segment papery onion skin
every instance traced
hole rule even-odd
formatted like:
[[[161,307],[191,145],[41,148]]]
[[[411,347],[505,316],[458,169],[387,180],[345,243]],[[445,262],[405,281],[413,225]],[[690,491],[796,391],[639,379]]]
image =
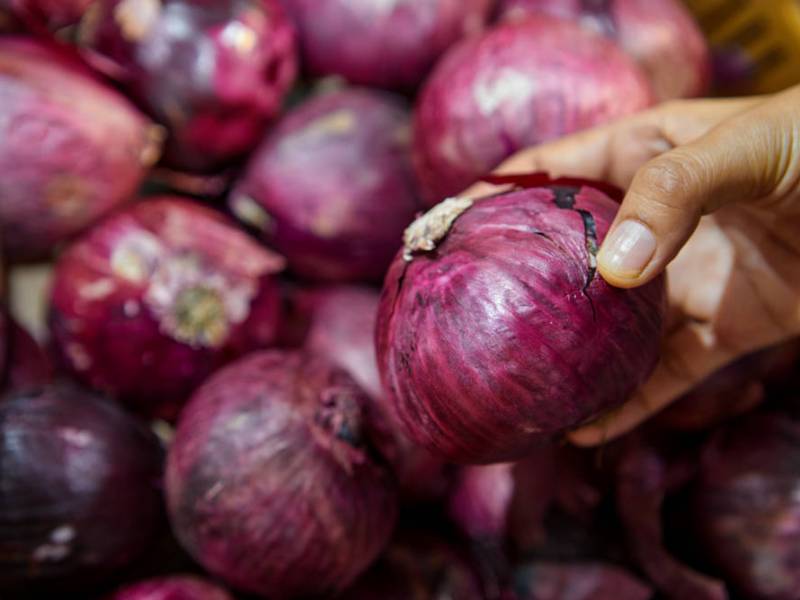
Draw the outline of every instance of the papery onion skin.
[[[648,75],[659,100],[701,96],[707,92],[711,79],[711,59],[709,49],[702,32],[687,9],[677,0],[500,0],[499,12],[501,19],[524,19],[534,15],[546,14],[570,20],[617,41],[624,50],[634,57]]]
[[[255,226],[267,242],[288,258],[290,269],[305,279],[330,282],[380,281],[399,246],[403,230],[413,219],[419,207],[415,181],[410,161],[409,118],[406,110],[393,96],[375,91],[354,88],[327,93],[311,99],[290,111],[271,132],[252,158],[242,179],[231,194],[230,205],[233,213],[245,222]]]
[[[488,597],[485,593],[479,576],[474,567],[464,554],[445,541],[429,534],[412,533],[401,536],[392,542],[375,565],[356,582],[353,587],[341,595],[341,600],[484,600]]]
[[[67,49],[22,37],[2,37],[0,41],[0,91],[3,101],[0,105],[0,221],[3,225],[3,247],[9,260],[16,261],[47,257],[56,245],[77,233],[103,214],[129,200],[143,179],[147,170],[159,157],[163,133],[122,96],[99,82]]]
[[[542,561],[536,561],[519,568],[515,574],[515,600],[647,600],[653,597],[653,590],[624,569],[614,565],[598,562],[583,562],[565,563]]]
[[[195,172],[215,171],[229,165],[250,151],[259,141],[266,126],[278,113],[285,96],[294,82],[297,66],[294,29],[277,0],[163,0],[97,0],[82,21],[79,36],[88,58],[95,66],[121,81],[130,94],[171,131],[164,161],[171,166]]]
[[[649,375],[657,360],[665,303],[663,279],[658,279],[634,291],[612,288],[594,273],[593,250],[601,244],[618,206],[602,193],[588,186],[579,188],[535,188],[477,200],[454,199],[433,209],[408,229],[406,248],[396,258],[386,278],[378,317],[377,356],[385,391],[391,395],[408,435],[433,453],[454,462],[475,463],[501,462],[521,458],[543,441],[622,403]]]
[[[333,594],[344,589],[374,560],[387,543],[394,524],[397,507],[396,490],[391,475],[379,456],[372,454],[367,433],[367,399],[351,378],[326,360],[297,352],[266,351],[253,354],[218,372],[198,390],[182,414],[168,458],[167,479],[168,502],[173,529],[184,547],[208,570],[236,588],[277,599]]]
[[[196,576],[184,575],[177,575],[164,577],[154,578],[125,586],[106,598],[105,600],[233,600],[232,596],[223,588],[209,581]]]
[[[312,305],[306,348],[327,358],[348,372],[370,397],[376,431],[376,443],[391,464],[399,483],[404,500],[408,502],[433,500],[443,497],[452,481],[452,468],[407,438],[394,412],[393,406],[382,390],[375,353],[374,334],[379,301],[379,292],[364,286],[340,286],[324,287],[305,293],[305,303]]]
[[[31,392],[14,393],[0,402],[0,551],[0,588],[32,590],[62,584],[77,587],[129,564],[148,547],[162,523],[161,480],[163,453],[159,442],[146,428],[109,401],[70,387],[58,386]]]
[[[161,197],[144,200],[104,220],[65,251],[57,262],[52,286],[49,317],[54,346],[69,372],[81,382],[114,395],[147,416],[172,420],[193,390],[215,369],[250,350],[271,345],[275,341],[280,317],[280,298],[276,275],[283,267],[283,259],[257,244],[225,217],[208,208],[178,197]]]
[[[304,62],[307,69],[318,75],[340,75],[352,83],[370,86],[411,89],[421,82],[436,60],[449,46],[463,37],[480,31],[488,19],[495,0],[395,0],[388,2],[375,2],[371,0],[282,0],[297,25]]]
[[[692,494],[695,532],[702,544],[708,559],[719,569],[722,576],[743,596],[757,600],[796,600],[800,587],[800,494],[800,426],[797,422],[775,414],[746,416],[718,432],[704,452],[701,473]]]
[[[641,69],[612,42],[573,23],[545,16],[541,16],[523,21],[501,24],[482,35],[463,41],[452,48],[437,65],[418,97],[414,115],[414,163],[427,203],[433,205],[448,196],[459,193],[518,150],[630,114],[650,106],[654,99],[649,83]]]

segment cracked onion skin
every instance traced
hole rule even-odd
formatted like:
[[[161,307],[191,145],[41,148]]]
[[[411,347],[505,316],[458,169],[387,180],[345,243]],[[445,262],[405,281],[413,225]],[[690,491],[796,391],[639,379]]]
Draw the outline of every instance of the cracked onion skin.
[[[268,346],[275,342],[280,318],[280,294],[276,276],[283,266],[283,259],[255,242],[225,217],[207,207],[176,197],[159,197],[144,200],[105,219],[67,249],[56,264],[51,292],[49,319],[54,346],[68,371],[82,383],[107,392],[146,416],[173,420],[194,389],[217,368],[252,349]]]
[[[80,23],[79,40],[89,61],[97,68],[119,81],[132,97],[170,131],[170,137],[165,152],[165,162],[172,167],[194,172],[212,172],[230,166],[253,149],[269,123],[279,112],[284,99],[294,82],[297,69],[297,54],[294,29],[277,0],[96,0]]]
[[[381,281],[400,243],[404,228],[412,221],[420,207],[410,156],[409,117],[403,105],[389,94],[364,89],[350,88],[319,95],[290,111],[270,133],[251,159],[243,177],[232,193],[229,201],[232,212],[244,222],[255,227],[265,241],[286,257],[290,268],[301,277],[309,280],[330,282]]]
[[[398,0],[379,2],[372,0],[283,0],[288,12],[296,24],[304,63],[307,69],[318,75],[338,75],[356,84],[380,87],[411,89],[421,82],[439,56],[451,45],[466,36],[479,32],[485,26],[494,4],[494,0]]]
[[[619,206],[605,194],[587,185],[571,187],[553,186],[529,188],[473,201],[462,198],[447,200],[416,221],[406,232],[406,245],[389,269],[382,294],[376,335],[378,362],[385,391],[390,394],[408,435],[434,454],[456,463],[489,463],[519,459],[547,438],[557,435],[623,403],[651,372],[657,359],[665,307],[663,278],[631,291],[611,287],[595,274],[595,254]]]
[[[46,387],[34,392],[11,393],[0,403],[0,592],[4,589],[29,591],[65,585],[78,590],[129,564],[147,548],[163,524],[161,488],[163,451],[156,437],[144,426],[111,402],[75,388],[60,385]]]
[[[718,432],[705,449],[701,461],[701,471],[692,492],[692,498],[695,532],[704,550],[704,554],[731,586],[744,597],[756,600],[796,600],[800,586],[800,472],[800,423],[777,414],[748,415]]]
[[[149,168],[159,158],[163,133],[121,95],[98,81],[67,49],[22,37],[2,37],[0,41],[0,167],[0,221],[3,227],[3,247],[10,261],[29,260],[48,256],[56,245],[79,232],[103,214],[129,200],[135,192]]]
[[[150,579],[125,586],[106,598],[105,600],[233,600],[232,596],[224,589],[211,581],[196,576],[186,575],[176,575]]]
[[[276,600],[330,595],[342,590],[373,562],[389,541],[397,510],[397,495],[394,481],[382,458],[372,451],[368,430],[367,398],[350,376],[321,357],[300,352],[264,351],[249,355],[217,373],[197,391],[182,414],[168,455],[167,494],[172,527],[184,548],[210,572],[236,588]]]
[[[707,92],[711,79],[711,60],[710,53],[702,32],[685,6],[678,0],[500,0],[499,13],[501,19],[523,19],[543,14],[567,19],[615,40],[628,53],[634,57],[647,74],[659,100],[665,100],[700,96]]]
[[[459,193],[516,151],[637,112],[652,105],[654,98],[649,82],[637,64],[610,40],[567,21],[544,16],[500,24],[483,34],[462,41],[447,52],[426,82],[417,100],[413,122],[413,155],[416,172],[428,205],[433,205],[448,196]]]

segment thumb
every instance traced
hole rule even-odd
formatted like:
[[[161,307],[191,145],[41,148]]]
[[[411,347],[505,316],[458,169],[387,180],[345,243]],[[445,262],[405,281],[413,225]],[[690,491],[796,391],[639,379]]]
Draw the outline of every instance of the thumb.
[[[606,281],[618,287],[637,287],[656,277],[677,254],[696,228],[701,217],[729,203],[756,200],[771,195],[780,183],[790,159],[786,154],[797,153],[791,138],[794,127],[787,127],[788,111],[763,106],[725,122],[695,142],[676,148],[649,161],[636,174],[598,255],[598,269]]]

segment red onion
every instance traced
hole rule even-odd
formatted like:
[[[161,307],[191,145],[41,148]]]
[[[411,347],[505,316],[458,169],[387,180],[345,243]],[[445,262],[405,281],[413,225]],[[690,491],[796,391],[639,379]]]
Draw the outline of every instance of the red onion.
[[[409,155],[409,127],[406,111],[390,96],[368,90],[346,89],[313,98],[293,110],[271,133],[252,159],[244,177],[231,196],[231,208],[240,219],[258,228],[266,240],[286,256],[292,269],[305,278],[330,281],[381,280],[400,242],[403,230],[415,216],[418,206]]]
[[[83,383],[113,394],[149,416],[173,419],[194,388],[219,366],[253,348],[266,346],[275,341],[279,319],[280,299],[275,274],[282,268],[282,259],[261,247],[221,216],[207,208],[172,196],[143,201],[105,220],[67,250],[56,264],[52,289],[50,318],[53,340],[68,369]]]
[[[410,438],[450,461],[484,463],[520,458],[548,437],[580,424],[621,403],[646,379],[656,362],[664,310],[664,287],[661,279],[630,291],[611,287],[595,274],[595,255],[618,206],[596,188],[550,185],[473,201],[462,198],[447,200],[419,219],[407,230],[404,251],[396,258],[387,275],[378,318],[377,355],[385,389],[390,393]]]
[[[392,543],[377,563],[348,591],[341,596],[341,600],[486,600],[480,579],[474,567],[462,554],[445,542],[429,535],[408,535]]]
[[[160,152],[160,129],[153,126],[120,95],[96,81],[86,68],[64,50],[28,39],[11,37],[0,39],[0,165],[3,174],[0,186],[0,220],[3,224],[3,245],[10,260],[28,259],[46,256],[55,245],[78,232],[102,214],[129,199]]]
[[[0,587],[26,588],[45,584],[59,585],[69,580],[71,586],[101,574],[107,575],[131,562],[148,546],[162,520],[160,486],[162,459],[161,446],[152,434],[113,404],[72,388],[49,387],[34,393],[17,393],[0,402]]]
[[[434,204],[446,196],[458,193],[516,151],[532,145],[599,124],[646,108],[654,101],[649,84],[637,65],[611,41],[569,22],[543,16],[521,22],[502,24],[481,36],[465,40],[451,49],[437,66],[418,98],[414,119],[414,161],[428,202]]]
[[[270,119],[277,115],[284,97],[295,79],[296,55],[293,29],[277,0],[163,0],[96,0],[91,11],[82,19],[80,39],[93,63],[107,73],[121,79],[126,88],[161,122],[167,126],[171,135],[165,158],[170,165],[193,171],[207,171],[221,168],[249,152],[257,143]]]
[[[664,100],[675,98],[701,96],[708,90],[711,77],[711,64],[710,53],[702,32],[685,6],[678,0],[500,0],[500,18],[521,19],[543,14],[565,18],[617,41],[623,49],[635,58],[648,75],[658,98]]]
[[[704,451],[701,473],[693,493],[696,530],[708,558],[742,596],[756,600],[795,600],[800,589],[800,514],[800,424],[778,415],[750,415],[718,433]]]
[[[515,600],[649,600],[654,592],[646,585],[622,568],[608,564],[593,562],[560,563],[556,562],[537,561],[520,568],[515,575]]]
[[[107,600],[232,600],[232,596],[221,587],[209,581],[194,576],[184,575],[155,578],[126,586],[109,596]]]
[[[309,292],[305,301],[313,306],[306,343],[307,348],[324,356],[348,372],[370,397],[375,421],[379,421],[376,443],[392,465],[406,500],[429,500],[441,497],[450,485],[450,467],[406,438],[389,401],[382,391],[375,354],[374,332],[380,294],[370,288],[351,286],[335,286]]]
[[[182,415],[169,453],[167,475],[168,502],[173,528],[185,548],[208,570],[239,589],[277,599],[333,594],[347,587],[377,556],[389,540],[396,514],[396,495],[391,477],[379,456],[372,453],[367,431],[366,397],[349,376],[321,358],[296,352],[267,351],[251,355],[217,373],[197,391]]]
[[[305,65],[312,72],[319,75],[337,74],[354,83],[381,87],[412,88],[421,82],[439,56],[451,45],[466,35],[480,31],[485,24],[495,0],[325,0],[282,0],[297,26]]]
[[[620,442],[623,450],[616,466],[616,484],[617,506],[631,554],[641,568],[659,590],[670,598],[698,600],[726,600],[727,596],[722,582],[693,570],[670,555],[664,544],[661,513],[664,500],[667,494],[683,487],[695,474],[697,464],[695,453],[689,444],[673,443],[680,451],[661,448],[650,441],[644,442],[636,433]]]

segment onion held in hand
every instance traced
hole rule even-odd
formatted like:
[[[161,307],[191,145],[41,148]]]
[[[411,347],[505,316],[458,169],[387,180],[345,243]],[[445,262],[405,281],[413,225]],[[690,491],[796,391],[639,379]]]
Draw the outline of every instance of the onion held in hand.
[[[454,462],[488,463],[521,458],[538,443],[619,405],[648,377],[657,360],[665,302],[662,278],[632,291],[610,287],[595,272],[595,253],[617,210],[615,202],[593,187],[550,185],[477,200],[455,198],[442,203],[417,220],[407,231],[404,250],[395,260],[387,275],[378,318],[377,353],[384,388],[390,393],[409,436],[438,455]]]
[[[126,586],[109,596],[106,600],[232,600],[232,596],[224,589],[211,582],[195,576],[184,575],[155,578]]]
[[[148,546],[162,521],[161,494],[162,449],[155,436],[112,403],[69,387],[49,387],[32,394],[24,393],[12,394],[0,402],[0,581],[0,587],[29,589],[49,584],[78,586],[129,564]]]
[[[466,35],[479,31],[484,26],[495,0],[394,0],[377,2],[368,0],[283,0],[288,12],[296,23],[305,65],[312,72],[319,75],[338,74],[353,83],[381,87],[412,88],[421,82],[437,58],[452,44]]]
[[[10,260],[32,259],[47,256],[55,245],[80,231],[104,213],[130,199],[143,179],[147,170],[159,157],[162,131],[153,125],[118,93],[98,82],[83,64],[64,49],[27,39],[13,37],[0,39],[0,171],[0,223],[3,229],[3,246]]]
[[[218,372],[197,391],[183,412],[168,456],[167,481],[168,502],[173,528],[181,543],[207,570],[239,589],[275,599],[326,596],[345,589],[378,555],[388,541],[396,516],[397,500],[393,479],[381,458],[371,452],[364,394],[349,376],[324,359],[296,352],[267,351],[253,354]]]
[[[710,53],[702,32],[681,0],[500,0],[500,18],[521,19],[543,14],[565,18],[617,41],[623,49],[636,59],[650,78],[654,91],[660,100],[700,96],[707,91],[711,77]]]
[[[700,475],[693,492],[695,531],[704,545],[705,555],[742,596],[756,600],[796,600],[800,586],[800,473],[800,424],[785,417],[774,415],[750,415],[720,431],[705,450]]]
[[[390,95],[367,90],[348,89],[318,96],[297,107],[280,122],[253,157],[242,180],[232,194],[230,204],[234,214],[260,230],[265,240],[286,256],[292,270],[304,278],[327,281],[381,280],[401,240],[403,230],[413,219],[419,207],[410,159],[409,123],[406,110]]]
[[[293,28],[277,0],[96,0],[81,22],[80,41],[87,48],[86,56],[95,66],[121,81],[123,85],[171,134],[164,159],[172,166],[192,171],[208,171],[223,168],[250,151],[260,139],[268,122],[278,114],[284,97],[293,84],[296,72],[296,53]]]
[[[283,259],[260,246],[218,213],[189,201],[172,197],[162,197],[142,201],[100,223],[62,254],[55,268],[50,309],[50,322],[54,344],[70,372],[85,384],[107,391],[148,416],[173,419],[194,388],[222,364],[250,350],[272,344],[277,336],[280,302],[276,273],[282,268]]]
[[[433,204],[450,195],[457,194],[518,150],[642,110],[652,104],[653,96],[648,81],[636,64],[611,41],[567,21],[542,16],[523,21],[503,24],[478,37],[467,39],[453,47],[438,64],[419,96],[414,116],[414,154],[415,166],[428,203]]]

